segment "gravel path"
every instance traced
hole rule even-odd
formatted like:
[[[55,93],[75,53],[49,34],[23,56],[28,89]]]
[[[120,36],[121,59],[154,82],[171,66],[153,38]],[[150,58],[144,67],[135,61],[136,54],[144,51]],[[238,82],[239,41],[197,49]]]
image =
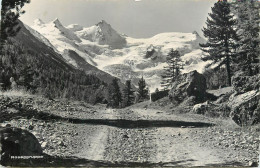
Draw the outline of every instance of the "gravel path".
[[[58,121],[45,121],[33,118],[14,119],[0,123],[1,127],[11,123],[11,126],[26,129],[34,134],[40,142],[44,150],[44,152],[52,156],[68,157],[73,156],[93,161],[99,161],[103,163],[109,163],[104,165],[139,166],[248,166],[250,161],[257,161],[259,156],[260,131],[258,126],[246,128],[241,128],[237,126],[229,119],[215,119],[197,115],[189,114],[174,114],[171,112],[155,109],[138,108],[140,107],[121,109],[108,109],[101,105],[95,106],[88,105],[83,102],[68,102],[60,101],[50,102],[50,101],[27,99],[29,100],[23,100],[25,103],[29,101],[31,105],[29,108],[34,109],[44,109],[46,112],[63,117],[66,120]],[[18,113],[14,108],[7,108],[8,101],[4,103],[5,110],[11,114]],[[86,166],[84,159],[81,165]],[[20,101],[16,100],[18,106]]]
[[[253,152],[239,148],[229,148],[226,144],[218,145],[218,140],[223,136],[229,136],[231,132],[223,135],[217,134],[217,130],[219,131],[223,128],[218,126],[212,127],[202,127],[187,126],[156,127],[152,126],[144,127],[137,124],[130,128],[123,128],[107,126],[104,126],[100,129],[96,130],[96,133],[88,143],[93,144],[88,147],[84,148],[85,152],[81,152],[80,156],[84,158],[98,160],[109,161],[113,163],[127,162],[131,165],[135,165],[135,163],[155,163],[162,166],[221,166],[219,165],[232,166],[247,165],[250,160],[256,160],[258,155],[257,150]],[[164,111],[160,111],[153,109],[125,109],[121,110],[107,110],[106,113],[113,113],[112,119],[113,118],[136,121],[144,120],[165,121],[170,120],[178,121],[195,122],[202,119],[200,117],[196,118],[185,118],[184,116],[171,114],[169,115]],[[255,137],[255,143],[259,143],[256,139]]]

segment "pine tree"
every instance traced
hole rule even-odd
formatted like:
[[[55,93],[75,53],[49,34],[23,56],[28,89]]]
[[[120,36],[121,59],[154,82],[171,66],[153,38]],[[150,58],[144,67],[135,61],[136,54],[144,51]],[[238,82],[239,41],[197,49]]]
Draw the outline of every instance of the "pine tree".
[[[109,98],[109,106],[114,107],[112,108],[116,108],[119,107],[122,101],[122,97],[119,85],[118,84],[118,80],[119,79],[115,78],[111,81],[113,82],[108,86]]]
[[[30,91],[34,92],[36,88],[37,87],[33,85],[34,83],[34,72],[31,68],[30,66],[26,65],[22,70],[19,75],[20,77],[19,82],[18,84],[25,87],[27,91],[32,90]]]
[[[180,74],[180,70],[183,69],[182,66],[182,60],[181,60],[179,51],[171,49],[166,58],[166,63],[167,61],[168,66],[164,67],[164,73],[162,75],[162,79],[161,86],[164,87],[165,90],[169,89],[171,85],[176,79]]]
[[[134,92],[131,86],[131,80],[127,80],[125,84],[125,88],[123,90],[123,103],[122,103],[124,107],[126,107],[132,105],[134,102]]]
[[[10,37],[15,36],[20,29],[21,28],[17,26],[18,24],[18,19],[21,13],[22,14],[26,12],[23,10],[22,9],[25,4],[30,2],[30,0],[2,0],[1,19],[0,34],[1,32],[1,45],[0,49],[2,49],[2,45],[4,44],[7,39],[7,37]]]
[[[214,61],[211,63],[218,63],[218,67],[226,64],[227,78],[227,82],[230,87],[231,85],[231,74],[232,76],[231,67],[231,62],[233,58],[236,54],[235,50],[237,47],[237,42],[239,39],[236,32],[235,27],[236,21],[231,13],[231,4],[224,0],[222,1],[217,1],[212,8],[212,13],[209,13],[210,18],[207,18],[206,22],[207,28],[204,27],[202,30],[208,41],[204,44],[200,44],[201,48],[207,55],[202,59],[205,61],[210,60]]]
[[[65,68],[56,62],[49,58],[41,55],[35,50],[26,46],[15,40],[15,38],[9,38],[3,48],[3,54],[0,54],[1,65],[0,68],[0,84],[1,90],[7,90],[12,88],[12,83],[9,81],[12,76],[19,86],[19,88],[26,88],[29,92],[34,93],[40,94],[50,98],[60,98],[63,94],[65,98],[72,99],[82,100],[86,101],[90,103],[94,103],[101,102],[100,100],[105,100],[107,97],[107,84],[103,82],[94,75],[87,75],[82,71],[74,69],[69,69]]]
[[[237,62],[239,66],[239,68],[246,72],[251,76],[259,73],[259,68],[260,42],[260,38],[259,34],[260,28],[259,29],[260,19],[259,10],[260,6],[258,1],[256,0],[247,0],[243,1],[239,1],[235,3],[234,4],[235,9],[234,11],[237,17],[238,22],[237,23],[238,34],[240,38],[239,43],[239,50],[238,48],[239,56]]]
[[[149,97],[148,93],[148,89],[146,85],[146,83],[142,75],[142,77],[139,81],[138,84],[138,92],[140,96],[140,100],[142,101],[148,98]]]

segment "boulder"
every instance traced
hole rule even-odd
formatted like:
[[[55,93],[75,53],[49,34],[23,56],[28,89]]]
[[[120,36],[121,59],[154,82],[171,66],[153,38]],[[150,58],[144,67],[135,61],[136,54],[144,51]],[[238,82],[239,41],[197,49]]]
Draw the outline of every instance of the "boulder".
[[[249,165],[247,166],[252,167],[258,167],[258,162],[250,161],[249,160]]]
[[[260,88],[260,74],[252,76],[247,76],[242,72],[237,72],[232,78],[232,86],[233,86],[235,91],[240,94],[251,91],[251,90],[255,90]]]
[[[234,93],[234,94],[230,96],[228,104],[231,108],[231,111],[230,116],[234,121],[236,123],[241,126],[253,125],[259,123],[260,123],[260,102],[259,104],[260,98],[260,92],[257,90],[253,90],[243,94],[237,95],[237,93]]]
[[[206,102],[194,105],[192,110],[193,112],[193,113],[197,114],[201,114],[211,117],[220,117],[220,116],[224,117],[228,117],[230,113],[230,108],[225,104],[218,104],[208,101],[206,101]]]
[[[151,99],[153,102],[159,100],[160,99],[168,96],[169,90],[162,90],[164,91],[159,91],[152,93],[151,94]]]
[[[194,112],[192,113],[199,114],[205,114],[205,113],[208,109],[209,107],[208,102],[204,102],[206,103],[202,103],[194,105],[192,111]]]
[[[207,95],[206,90],[207,86],[206,85],[206,80],[204,76],[195,70],[185,74],[179,76],[173,84],[173,86],[169,93],[169,98],[174,101],[181,102],[188,97],[193,96],[195,97],[197,102],[202,102],[206,99]]]
[[[43,153],[41,146],[35,136],[31,133],[25,130],[19,129],[21,128],[7,127],[0,127],[0,152],[1,158],[0,163],[3,164],[9,160],[10,160],[10,156],[41,156]]]

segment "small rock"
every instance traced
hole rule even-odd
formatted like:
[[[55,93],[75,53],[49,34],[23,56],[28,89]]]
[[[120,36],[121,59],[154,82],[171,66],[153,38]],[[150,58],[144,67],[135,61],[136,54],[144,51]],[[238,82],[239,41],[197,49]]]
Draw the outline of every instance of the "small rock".
[[[5,127],[11,127],[11,124],[6,124]]]
[[[40,123],[37,125],[41,126],[44,126],[44,123]]]
[[[64,146],[64,145],[63,141],[60,141],[59,140],[58,145],[63,146]]]
[[[46,148],[48,143],[47,142],[43,142],[41,145],[41,146],[44,150]]]
[[[249,167],[258,167],[258,163],[253,161],[249,161]]]
[[[29,130],[33,130],[34,128],[33,124],[32,126],[31,124],[28,128]]]

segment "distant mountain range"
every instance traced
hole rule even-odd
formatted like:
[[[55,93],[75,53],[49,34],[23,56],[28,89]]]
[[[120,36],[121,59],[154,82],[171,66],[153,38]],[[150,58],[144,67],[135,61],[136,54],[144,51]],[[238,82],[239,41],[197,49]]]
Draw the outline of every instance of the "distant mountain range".
[[[110,83],[114,77],[111,75],[105,72],[100,70],[95,66],[94,66],[89,63],[75,51],[71,49],[65,49],[61,52],[58,51],[58,50],[53,43],[53,42],[44,37],[42,34],[28,26],[20,22],[19,26],[22,28],[16,37],[17,40],[21,42],[26,46],[38,52],[43,54],[50,59],[57,62],[58,64],[56,65],[62,65],[70,69],[78,69],[83,70],[88,74],[94,75],[101,79],[103,81],[107,83]],[[38,25],[42,23],[41,20],[37,20],[34,22]],[[81,40],[76,38],[78,36],[74,36],[75,40]],[[56,22],[57,26],[59,25],[57,20]]]
[[[111,81],[111,75],[119,78],[123,81],[131,79],[134,84],[137,85],[138,79],[144,77],[151,91],[153,91],[157,88],[160,88],[161,75],[163,72],[163,67],[166,66],[166,56],[171,48],[179,50],[185,65],[182,72],[188,72],[196,69],[198,72],[202,72],[204,68],[209,62],[203,62],[201,59],[202,54],[198,44],[204,42],[204,39],[199,36],[197,32],[189,33],[179,33],[175,32],[171,33],[161,33],[150,38],[140,39],[133,38],[120,34],[107,23],[103,20],[95,25],[90,27],[85,27],[75,24],[70,25],[66,27],[57,19],[49,23],[45,23],[38,18],[31,27],[26,26],[26,29],[39,40],[53,49],[53,51],[61,55],[64,60],[70,65],[80,69],[82,69],[91,74],[95,74],[106,81]]]
[[[115,77],[107,73],[100,70],[87,62],[74,51],[69,49],[65,50],[62,55],[60,53],[48,39],[47,39],[38,32],[19,21],[20,30],[15,37],[12,37],[7,40],[3,47],[4,54],[1,55],[1,82],[3,82],[3,89],[9,89],[13,87],[9,81],[12,77],[20,89],[23,89],[31,93],[39,94],[47,97],[51,99],[56,98],[65,98],[85,101],[93,104],[100,103],[106,103],[108,99],[108,85]],[[67,55],[77,63],[77,67],[67,61],[63,56]],[[120,86],[124,86],[121,82]]]

